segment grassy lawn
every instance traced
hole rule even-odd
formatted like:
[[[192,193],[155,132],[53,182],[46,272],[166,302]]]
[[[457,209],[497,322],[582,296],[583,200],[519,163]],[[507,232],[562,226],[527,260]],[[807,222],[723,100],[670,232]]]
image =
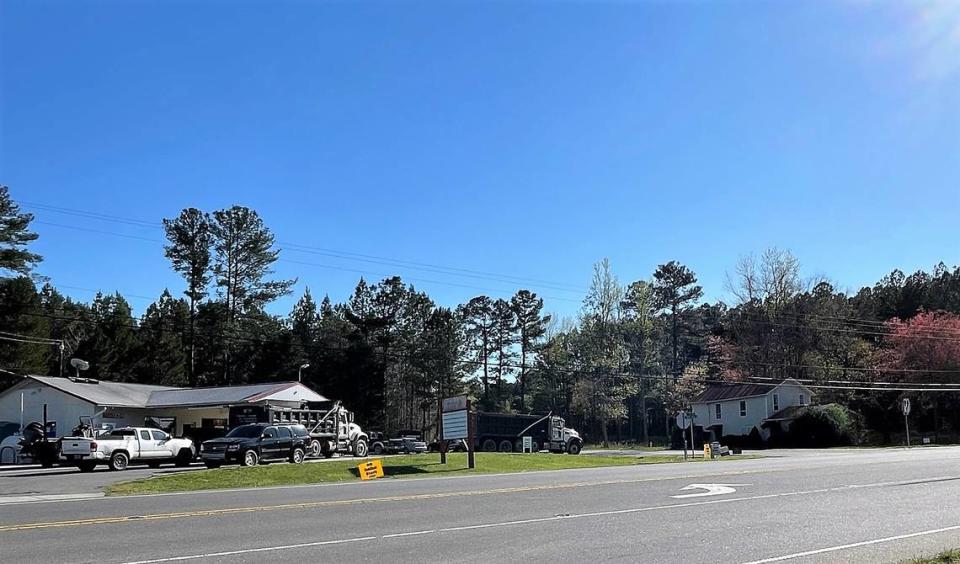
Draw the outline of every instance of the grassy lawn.
[[[612,443],[605,447],[601,444],[592,444],[584,445],[584,450],[613,450],[611,451],[622,450],[650,451],[652,452],[668,450],[668,447],[664,446],[648,446],[635,443]]]
[[[329,462],[305,463],[301,465],[278,463],[252,468],[227,467],[219,469],[184,472],[114,484],[106,489],[107,495],[125,495],[236,488],[264,487],[269,486],[359,481],[357,466],[361,461],[348,458]],[[467,469],[467,453],[450,453],[447,466],[439,463],[439,455],[429,454],[383,457],[384,474],[388,478],[403,478],[433,475],[443,476],[469,474],[498,473],[669,463],[682,461],[682,456],[648,456],[644,457],[535,454],[476,453],[476,469]]]
[[[946,551],[932,557],[912,559],[907,561],[910,564],[960,564],[960,549],[956,549],[952,550]]]

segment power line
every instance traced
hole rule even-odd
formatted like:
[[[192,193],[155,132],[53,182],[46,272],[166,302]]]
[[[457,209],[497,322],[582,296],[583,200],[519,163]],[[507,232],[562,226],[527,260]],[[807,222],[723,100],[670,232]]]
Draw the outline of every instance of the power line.
[[[584,293],[588,288],[573,284],[556,282],[537,278],[517,276],[408,260],[332,249],[282,240],[278,240],[277,244],[292,251],[332,257],[347,260],[407,268],[462,277],[483,279],[514,284],[530,284],[551,290]],[[102,221],[156,229],[162,229],[164,224],[114,215],[23,201],[18,204],[26,207]],[[37,221],[36,223],[63,226],[63,225]]]
[[[94,233],[162,244],[165,244],[162,240],[102,230],[37,220],[33,223]],[[306,266],[377,276],[390,277],[396,275],[349,268],[340,266],[285,259],[280,258],[276,261]],[[476,290],[495,293],[510,292],[508,290],[487,288],[429,279],[408,277],[404,280],[421,283],[441,285]],[[553,300],[579,303],[582,300],[545,295],[540,297]]]
[[[824,389],[864,391],[906,391],[921,392],[940,391],[949,392],[960,391],[960,388],[946,388],[960,385],[954,382],[920,383],[886,382],[843,380],[819,380],[806,378],[786,377],[780,379],[757,376],[747,376],[743,382],[761,385],[779,386],[784,380],[791,379],[801,382],[811,382],[807,387]],[[624,371],[613,372],[607,371],[597,372],[593,370],[562,369],[554,371],[560,375],[575,376],[605,375],[650,381],[677,381],[672,375],[651,375],[640,372]],[[398,361],[431,360],[423,355],[377,350],[373,347],[366,353],[380,358]],[[262,344],[266,339],[221,334],[210,331],[199,331],[197,335],[220,338],[224,340]],[[523,367],[522,365],[487,361],[486,366],[497,371],[507,370],[536,369],[535,365]],[[446,359],[434,356],[432,360],[447,360],[458,363],[482,366],[484,361],[477,359],[460,356]],[[32,314],[26,312],[24,314],[96,324],[98,321],[75,318],[54,316],[50,314]],[[314,344],[314,348],[327,351],[344,352],[350,349]],[[712,384],[734,384],[739,383],[725,380],[709,379],[699,379],[700,382]],[[141,325],[126,325],[129,329],[137,330],[152,329]],[[173,328],[170,332],[186,336],[186,331]],[[886,369],[878,368],[869,370],[883,373]]]
[[[797,313],[777,312],[777,316],[791,317],[801,321],[811,320],[822,323],[834,320],[841,320],[850,324],[855,328],[866,330],[889,331],[892,320],[887,322],[880,321],[860,320],[853,318],[844,318]],[[947,328],[942,329],[927,327],[914,329],[925,334],[934,335],[953,336],[960,337],[960,330]],[[737,312],[736,315],[740,317],[745,317],[758,322],[767,322],[771,319],[762,313]],[[802,325],[795,325],[798,327],[807,327]],[[897,322],[904,323],[898,319]]]

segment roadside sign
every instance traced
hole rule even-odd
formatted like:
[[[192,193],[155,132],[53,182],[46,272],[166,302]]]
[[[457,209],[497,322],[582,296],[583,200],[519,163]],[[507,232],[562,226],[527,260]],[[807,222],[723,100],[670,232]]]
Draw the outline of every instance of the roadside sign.
[[[679,411],[676,416],[676,425],[681,429],[686,429],[690,427],[691,423],[691,419],[689,414],[684,411]]]
[[[380,458],[366,463],[359,464],[358,467],[360,478],[365,481],[384,477],[382,462]]]
[[[522,453],[533,453],[533,438],[530,436],[524,436],[522,439]]]
[[[446,412],[466,410],[467,408],[467,395],[452,397],[442,399],[442,412]]]
[[[449,440],[464,439],[468,438],[468,411],[464,408],[463,410],[444,412],[442,415],[442,432],[444,440]]]
[[[901,410],[903,414],[904,418],[905,428],[905,435],[906,445],[909,449],[910,445],[910,435],[908,417],[910,413],[911,409],[911,403],[909,398],[903,398],[901,404]]]

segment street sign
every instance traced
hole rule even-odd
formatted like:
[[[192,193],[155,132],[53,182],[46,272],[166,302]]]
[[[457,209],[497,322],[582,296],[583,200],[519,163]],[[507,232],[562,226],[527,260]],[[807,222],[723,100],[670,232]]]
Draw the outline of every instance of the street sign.
[[[679,411],[676,416],[676,425],[681,429],[686,429],[690,427],[692,421],[691,420],[690,414],[684,411]]]
[[[911,410],[911,403],[909,398],[903,398],[901,404],[901,410],[903,414],[904,418],[905,426],[905,435],[906,445],[909,449],[910,445],[910,432],[909,427],[908,416]]]
[[[365,463],[359,464],[358,467],[360,478],[365,481],[384,477],[382,461],[378,459]]]

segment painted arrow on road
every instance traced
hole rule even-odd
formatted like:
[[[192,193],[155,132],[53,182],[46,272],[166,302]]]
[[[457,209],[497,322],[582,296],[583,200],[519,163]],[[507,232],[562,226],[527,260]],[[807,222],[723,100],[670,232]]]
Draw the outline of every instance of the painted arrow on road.
[[[695,493],[670,496],[673,498],[680,499],[719,495],[727,494],[736,492],[734,486],[738,487],[743,486],[747,486],[750,484],[692,484],[681,488],[681,491],[702,489],[708,491]]]

